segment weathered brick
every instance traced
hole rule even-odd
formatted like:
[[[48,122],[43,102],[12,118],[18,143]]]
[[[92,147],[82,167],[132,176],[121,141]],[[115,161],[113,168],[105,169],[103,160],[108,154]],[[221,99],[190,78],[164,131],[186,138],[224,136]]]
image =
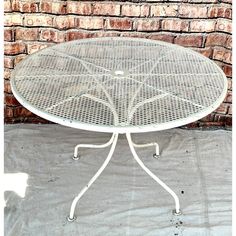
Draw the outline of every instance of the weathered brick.
[[[37,40],[38,38],[38,34],[39,30],[35,28],[16,28],[15,35],[16,40]]]
[[[49,26],[49,27],[53,25],[53,17],[49,15],[33,14],[35,15],[30,14],[29,16],[29,14],[25,14],[25,17],[24,22],[26,26]]]
[[[87,2],[83,3],[85,2],[75,1],[68,1],[67,4],[67,13],[71,13],[85,15],[90,15],[92,12],[92,6],[90,2]]]
[[[78,31],[69,31],[67,32],[66,33],[66,40],[68,41],[80,39],[87,38],[89,38],[93,36],[93,34],[88,32]]]
[[[232,49],[232,36],[231,35],[227,35],[227,40],[225,45],[227,48]]]
[[[15,13],[11,13],[13,14],[5,14],[4,17],[4,26],[19,26],[23,25],[23,15],[21,14]]]
[[[10,0],[4,0],[4,12],[11,12],[12,11],[11,2]]]
[[[52,45],[53,44],[37,43],[36,42],[34,43],[27,44],[27,53],[30,54],[31,54],[38,51],[39,50],[47,47]]]
[[[213,18],[219,18],[217,17],[227,18],[231,19],[232,17],[232,10],[231,8],[223,7],[210,7],[208,11],[208,17]]]
[[[229,105],[228,114],[231,115],[232,115],[232,105]]]
[[[66,1],[46,1],[44,0],[40,2],[40,6],[41,12],[51,13],[58,14],[65,14],[66,12]]]
[[[12,29],[4,28],[4,41],[13,41],[14,39],[14,33]]]
[[[4,109],[4,117],[9,118],[9,117],[13,117],[13,109],[10,107],[5,106]]]
[[[21,42],[7,42],[9,43],[5,43],[4,46],[4,54],[9,55],[14,55],[22,53],[24,53],[26,49],[25,44]]]
[[[178,5],[174,4],[163,5],[159,4],[161,5],[152,5],[151,7],[151,11],[150,15],[153,16],[163,17],[168,16],[177,16],[178,14]]]
[[[13,68],[14,66],[14,59],[11,57],[6,57],[5,55],[4,60],[4,67],[7,68]]]
[[[57,42],[64,42],[65,40],[65,33],[61,31],[52,29],[42,29],[40,32],[40,41]]]
[[[28,117],[35,116],[32,112],[21,106],[17,107],[16,106],[13,110],[14,117]]]
[[[4,80],[4,92],[7,93],[12,93],[11,86],[10,85],[10,81],[5,79]]]
[[[139,19],[138,21],[137,19],[136,25],[137,31],[158,31],[160,28],[160,24],[159,20],[155,19]]]
[[[140,16],[140,5],[123,5],[122,7],[121,14],[125,16]]]
[[[18,54],[20,55],[16,55],[14,61],[15,66],[16,65],[22,60],[25,58],[26,58],[27,55],[25,54]]]
[[[55,16],[53,23],[54,27],[58,28],[59,29],[67,29],[76,27],[76,22],[77,22],[74,16],[57,16],[56,18]]]
[[[232,77],[232,66],[230,65],[223,65],[222,70],[223,68],[223,70],[226,75],[226,76],[231,77]]]
[[[216,26],[216,30],[224,32],[232,33],[232,22],[230,20],[224,19],[218,19],[217,22]]]
[[[209,19],[207,20],[197,20],[197,21],[195,20],[190,22],[190,31],[195,32],[213,32],[215,29],[215,24],[216,24],[215,20],[211,20]]]
[[[214,111],[221,114],[226,114],[228,109],[228,104],[223,103]]]
[[[14,11],[25,12],[29,13],[34,12],[38,12],[38,6],[36,2],[25,1],[13,0],[12,3],[12,10]]]
[[[190,5],[182,4],[181,6],[180,4],[179,11],[179,16],[182,17],[187,18],[185,17],[190,18],[207,18],[207,8],[206,6]]]
[[[132,21],[128,19],[118,19],[110,18],[106,20],[106,28],[109,29],[126,30],[131,30],[132,28]]]
[[[175,43],[183,46],[194,47],[200,47],[202,46],[203,38],[201,35],[180,35],[175,38]]]
[[[164,30],[177,31],[183,32],[188,31],[189,26],[189,22],[184,20],[174,19],[164,19],[163,21],[162,19],[162,24],[161,28]]]
[[[121,37],[125,37],[140,38],[146,38],[149,36],[147,34],[139,32],[130,31],[128,32],[120,32],[119,36]]]
[[[213,49],[210,47],[206,47],[208,48],[193,48],[194,50],[198,52],[204,56],[208,58],[212,58]]]
[[[174,42],[174,36],[169,34],[153,34],[149,36],[149,39],[158,40],[167,42],[172,43]]]
[[[224,46],[226,43],[227,39],[227,35],[225,34],[215,33],[211,33],[213,34],[210,34],[207,36],[205,45],[208,46]]]
[[[86,29],[99,29],[103,28],[104,24],[104,22],[103,18],[89,17],[85,17],[77,19],[77,25],[79,28]]]
[[[8,68],[4,68],[4,79],[10,79],[12,70]]]
[[[228,90],[232,90],[232,78],[227,78],[228,86]]]
[[[215,48],[213,51],[213,59],[214,59],[228,63],[232,63],[232,53],[231,51],[224,48]]]
[[[93,5],[93,14],[96,15],[111,15],[116,16],[120,15],[120,6],[119,4],[111,3],[101,3],[95,2]]]
[[[4,97],[5,104],[8,106],[19,106],[20,104],[12,94],[10,94],[4,93],[5,96]]]
[[[93,37],[115,37],[120,36],[120,33],[118,32],[102,31],[98,31],[92,34]]]
[[[228,103],[232,103],[232,92],[230,91],[228,91],[226,96],[224,100],[224,102]]]

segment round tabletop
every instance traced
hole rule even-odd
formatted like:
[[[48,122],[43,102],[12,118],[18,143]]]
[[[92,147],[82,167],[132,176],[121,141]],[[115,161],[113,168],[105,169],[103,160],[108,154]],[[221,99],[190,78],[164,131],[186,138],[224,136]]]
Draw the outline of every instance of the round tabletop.
[[[222,103],[227,91],[227,79],[221,69],[209,59],[189,49],[169,43],[153,40],[134,38],[111,37],[107,38],[96,38],[72,41],[56,45],[39,51],[29,56],[17,65],[12,75],[11,82],[13,94],[20,103],[34,113],[46,119],[66,126],[93,131],[124,133],[135,133],[168,129],[191,123],[207,115],[216,109]]]

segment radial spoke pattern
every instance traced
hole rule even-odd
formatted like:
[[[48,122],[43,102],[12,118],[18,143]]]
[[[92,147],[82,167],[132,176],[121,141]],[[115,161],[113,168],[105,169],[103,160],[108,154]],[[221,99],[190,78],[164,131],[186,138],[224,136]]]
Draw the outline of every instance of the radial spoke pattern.
[[[106,127],[112,133],[116,127],[124,128],[127,132],[131,127],[151,127],[155,130],[164,123],[174,122],[198,115],[208,109],[210,113],[216,102],[223,97],[226,90],[226,79],[221,70],[213,62],[190,50],[174,45],[162,42],[142,39],[122,38],[100,38],[74,41],[61,44],[45,49],[29,57],[18,64],[12,76],[11,83],[16,96],[22,98],[29,106],[44,112],[50,116],[68,120],[72,123]]]

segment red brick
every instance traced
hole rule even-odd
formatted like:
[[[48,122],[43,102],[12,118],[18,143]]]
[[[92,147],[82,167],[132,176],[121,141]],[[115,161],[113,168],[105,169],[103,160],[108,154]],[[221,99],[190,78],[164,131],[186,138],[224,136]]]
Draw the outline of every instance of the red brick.
[[[232,90],[232,78],[227,78],[228,86],[228,90]]]
[[[232,48],[232,37],[233,36],[229,35],[228,34],[227,39],[225,46],[230,49]]]
[[[17,0],[13,0],[12,3],[12,7],[13,11],[25,12],[29,13],[34,12],[38,12],[38,7],[37,3],[33,2],[21,1]]]
[[[191,21],[190,24],[190,31],[195,32],[211,32],[215,30],[215,24],[216,24],[215,20],[211,20],[210,19],[206,20],[199,20]]]
[[[221,114],[226,114],[228,109],[228,104],[223,103],[214,111]]]
[[[17,64],[27,56],[26,54],[18,54],[20,55],[16,55],[14,61],[15,66]]]
[[[198,52],[204,56],[208,58],[212,58],[213,49],[209,47],[210,48],[194,48],[194,50]]]
[[[111,18],[106,20],[106,28],[109,29],[127,30],[131,30],[132,26],[132,21],[128,19],[117,19]]]
[[[228,114],[231,115],[232,115],[232,105],[229,105]]]
[[[225,18],[230,18],[231,20],[232,16],[232,10],[231,8],[223,7],[213,7],[209,8],[208,12],[208,16],[211,18],[216,18],[220,17]]]
[[[189,26],[189,22],[184,20],[172,19],[166,19],[162,20],[162,28],[163,30],[178,31],[182,32],[183,31],[188,31]]]
[[[137,19],[136,25],[137,31],[156,31],[160,29],[160,24],[159,20],[155,19],[139,19],[138,21]]]
[[[140,16],[148,16],[149,14],[149,6],[147,5],[134,5],[126,4],[128,5],[123,5],[122,8],[121,14],[124,16],[139,17]]]
[[[11,12],[12,10],[11,5],[11,1],[7,0],[4,0],[4,12]]]
[[[223,70],[226,75],[226,76],[231,77],[232,77],[232,66],[230,65],[223,65],[223,69],[222,67]]]
[[[27,53],[30,54],[37,52],[37,51],[52,45],[52,44],[47,43],[49,44],[37,43],[36,42],[31,44],[27,44]]]
[[[10,118],[8,117],[13,117],[13,109],[9,107],[5,106],[4,109],[4,117]]]
[[[17,107],[15,107],[13,111],[14,115],[14,117],[28,117],[35,116],[34,114],[25,108],[21,106]]]
[[[224,100],[224,102],[231,103],[232,103],[232,92],[230,91],[229,90]]]
[[[120,35],[120,33],[116,32],[102,31],[98,31],[94,33],[93,36],[94,37],[116,37]]]
[[[92,33],[77,31],[69,31],[67,32],[66,33],[66,40],[68,41],[80,39],[93,37],[92,36],[94,35]]]
[[[9,80],[4,79],[4,92],[7,93],[12,93],[11,89],[10,82]]]
[[[13,95],[5,93],[4,95],[6,96],[4,96],[5,104],[8,106],[16,106],[20,105],[20,104]]]
[[[25,44],[21,42],[13,42],[11,43],[5,43],[4,46],[4,54],[9,55],[14,55],[22,53],[26,52],[25,51]]]
[[[205,45],[208,46],[224,46],[226,43],[227,39],[227,35],[218,33],[211,33],[213,34],[209,34],[207,37]]]
[[[37,40],[38,38],[38,34],[39,30],[35,28],[16,28],[15,35],[16,40]]]
[[[229,50],[222,48],[215,48],[213,52],[213,59],[214,59],[228,63],[232,63],[232,52]]]
[[[104,24],[104,22],[103,18],[89,17],[85,17],[77,19],[77,25],[79,28],[86,29],[102,29]]]
[[[131,31],[127,32],[121,32],[119,36],[121,37],[125,37],[140,38],[146,38],[149,36],[147,34],[139,32]]]
[[[153,16],[163,17],[168,16],[177,16],[178,14],[178,5],[169,4],[167,5],[152,5],[151,7],[151,11],[150,15]]]
[[[181,6],[180,4],[179,11],[179,16],[182,17],[187,18],[185,17],[190,18],[207,18],[207,8],[206,6],[190,5],[182,4]]]
[[[14,39],[14,34],[12,29],[8,29],[4,28],[4,41],[13,41]]]
[[[8,68],[4,68],[4,79],[10,79],[12,70]]]
[[[93,4],[93,14],[96,15],[111,15],[116,16],[120,15],[120,6],[119,4],[109,3],[99,3],[97,2]]]
[[[171,43],[175,42],[174,41],[174,37],[173,35],[165,34],[153,34],[155,35],[150,35],[149,38],[150,39],[163,41]]]
[[[224,32],[232,33],[232,22],[230,20],[224,19],[218,19],[217,22],[216,26],[216,30]]]
[[[33,14],[35,15],[30,14],[29,16],[29,14],[25,14],[25,18],[24,21],[26,26],[49,26],[49,27],[53,25],[53,17],[49,15]]]
[[[23,15],[18,13],[13,13],[9,14],[5,14],[4,17],[4,26],[19,26],[23,25]]]
[[[86,2],[84,3],[85,2],[75,1],[68,1],[67,4],[67,13],[71,13],[85,15],[90,15],[92,12],[92,7],[91,3]]]
[[[66,1],[47,1],[43,0],[40,4],[41,12],[51,13],[58,14],[65,14],[66,12]]]
[[[40,33],[40,39],[41,41],[56,42],[64,42],[65,40],[65,32],[59,31],[60,30],[48,29],[42,29]]]
[[[54,18],[54,20],[53,24],[56,28],[61,29],[65,29],[74,28],[76,25],[76,20],[74,16],[58,16]]]
[[[6,57],[5,55],[4,60],[4,67],[7,68],[13,68],[14,66],[14,59],[11,57]]]
[[[186,46],[191,47],[189,46],[196,47],[200,47],[202,46],[203,38],[201,35],[180,35],[175,38],[175,43],[183,46]]]

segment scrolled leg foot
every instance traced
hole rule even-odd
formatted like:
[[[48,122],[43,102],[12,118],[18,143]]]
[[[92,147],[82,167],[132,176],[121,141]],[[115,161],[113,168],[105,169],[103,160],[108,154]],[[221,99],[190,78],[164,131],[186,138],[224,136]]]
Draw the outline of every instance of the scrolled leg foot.
[[[78,154],[77,156],[73,156],[72,159],[75,160],[79,160],[80,158],[80,156]]]
[[[67,216],[67,221],[70,222],[74,222],[76,219],[75,215],[73,218],[70,218],[70,216]]]
[[[175,208],[172,212],[173,215],[177,216],[182,215],[182,211],[180,210],[177,212]]]

